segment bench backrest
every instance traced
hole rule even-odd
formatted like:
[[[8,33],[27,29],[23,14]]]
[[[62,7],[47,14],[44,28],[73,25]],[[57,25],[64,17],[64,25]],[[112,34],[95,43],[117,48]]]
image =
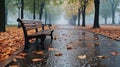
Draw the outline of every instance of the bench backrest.
[[[43,28],[41,20],[29,20],[19,19],[18,17],[17,21],[20,23],[23,30],[25,36],[29,36],[28,35],[27,31],[32,30],[34,29],[34,31],[35,29],[37,33],[38,29],[39,28]]]

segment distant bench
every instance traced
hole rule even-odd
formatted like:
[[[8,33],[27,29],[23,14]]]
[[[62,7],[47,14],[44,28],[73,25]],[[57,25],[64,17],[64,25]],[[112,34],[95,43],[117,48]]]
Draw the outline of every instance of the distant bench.
[[[43,23],[39,20],[31,20],[19,19],[18,17],[17,21],[20,23],[23,30],[25,43],[25,47],[24,48],[25,50],[29,48],[30,45],[29,44],[30,42],[28,41],[34,38],[36,38],[36,40],[41,39],[41,45],[42,43],[41,47],[42,49],[46,49],[44,47],[44,41],[47,35],[51,36],[51,41],[53,38],[53,29],[51,29],[51,26],[53,25],[49,24],[46,25],[42,24]],[[30,33],[28,32],[32,30],[34,30],[34,32],[35,33]],[[45,28],[47,25],[48,29],[46,31]],[[32,31],[32,32],[33,32],[33,31]]]

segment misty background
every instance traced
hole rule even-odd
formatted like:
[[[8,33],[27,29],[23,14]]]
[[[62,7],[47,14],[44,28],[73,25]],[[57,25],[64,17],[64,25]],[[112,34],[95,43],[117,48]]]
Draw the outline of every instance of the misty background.
[[[59,5],[55,5],[52,3],[46,5],[43,11],[42,20],[44,24],[45,22],[49,24],[49,23],[54,24],[60,24],[65,25],[67,24],[76,25],[78,24],[78,20],[77,20],[79,18],[75,18],[77,19],[74,22],[70,22],[72,21],[71,16],[72,18],[74,14],[75,16],[78,12],[77,11],[77,7],[75,6],[73,6],[65,2]],[[99,23],[101,24],[105,24],[106,21],[106,24],[112,24],[111,7],[109,6],[113,6],[108,2],[110,0],[106,1],[106,2],[101,1],[100,4],[100,12]],[[16,25],[18,24],[16,20],[19,16],[19,10],[16,4],[16,0],[14,0],[10,3],[5,5],[8,6],[7,20],[7,24],[10,25]],[[91,5],[87,8],[89,9],[86,9],[86,25],[92,24],[93,26],[94,18],[94,7],[95,6]],[[24,9],[24,19],[33,19],[33,12],[31,10],[34,8],[30,6],[32,8],[28,9]],[[120,7],[119,2],[116,8],[118,8],[115,11],[115,24],[120,24]],[[37,9],[40,9],[36,7],[36,19],[39,19],[39,14],[37,13]],[[82,22],[82,18],[80,18],[80,25]],[[28,7],[25,3],[24,7]],[[105,19],[107,15],[107,22]],[[29,1],[28,4],[30,5]],[[7,3],[8,0],[6,0]],[[113,0],[116,1],[118,0]]]

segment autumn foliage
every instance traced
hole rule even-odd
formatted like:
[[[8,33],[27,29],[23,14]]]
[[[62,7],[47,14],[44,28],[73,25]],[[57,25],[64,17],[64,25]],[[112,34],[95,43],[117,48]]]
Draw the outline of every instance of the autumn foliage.
[[[119,26],[115,25],[101,25],[101,28],[94,29],[93,30],[91,26],[88,26],[83,29],[85,29],[92,32],[106,36],[116,40],[120,40],[120,26],[118,25]]]
[[[6,60],[7,59],[13,54],[17,51],[22,48],[24,48],[24,37],[23,33],[22,28],[13,27],[9,27],[5,30],[7,31],[5,32],[0,33],[0,62]],[[48,26],[43,27],[45,28],[46,31],[48,28]],[[28,32],[30,33],[30,34],[34,32],[33,30]],[[56,26],[52,26],[51,29],[54,29],[55,27]],[[34,41],[35,40],[31,40],[30,43]]]
[[[23,47],[24,43],[24,38],[23,40],[24,35],[23,34],[22,29],[18,29],[18,28],[13,27],[11,28],[7,28],[6,32],[4,32],[0,33],[0,61],[2,61],[9,58],[13,53]]]

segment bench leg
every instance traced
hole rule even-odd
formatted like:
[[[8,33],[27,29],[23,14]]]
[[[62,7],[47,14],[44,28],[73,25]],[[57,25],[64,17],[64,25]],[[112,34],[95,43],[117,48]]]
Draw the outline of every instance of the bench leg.
[[[53,31],[51,31],[50,37],[51,35],[51,40],[53,40]]]
[[[46,36],[44,33],[41,37],[41,47],[44,51],[45,49],[44,43]]]
[[[28,40],[25,40],[24,51],[28,51],[29,47],[30,49],[29,42]]]

